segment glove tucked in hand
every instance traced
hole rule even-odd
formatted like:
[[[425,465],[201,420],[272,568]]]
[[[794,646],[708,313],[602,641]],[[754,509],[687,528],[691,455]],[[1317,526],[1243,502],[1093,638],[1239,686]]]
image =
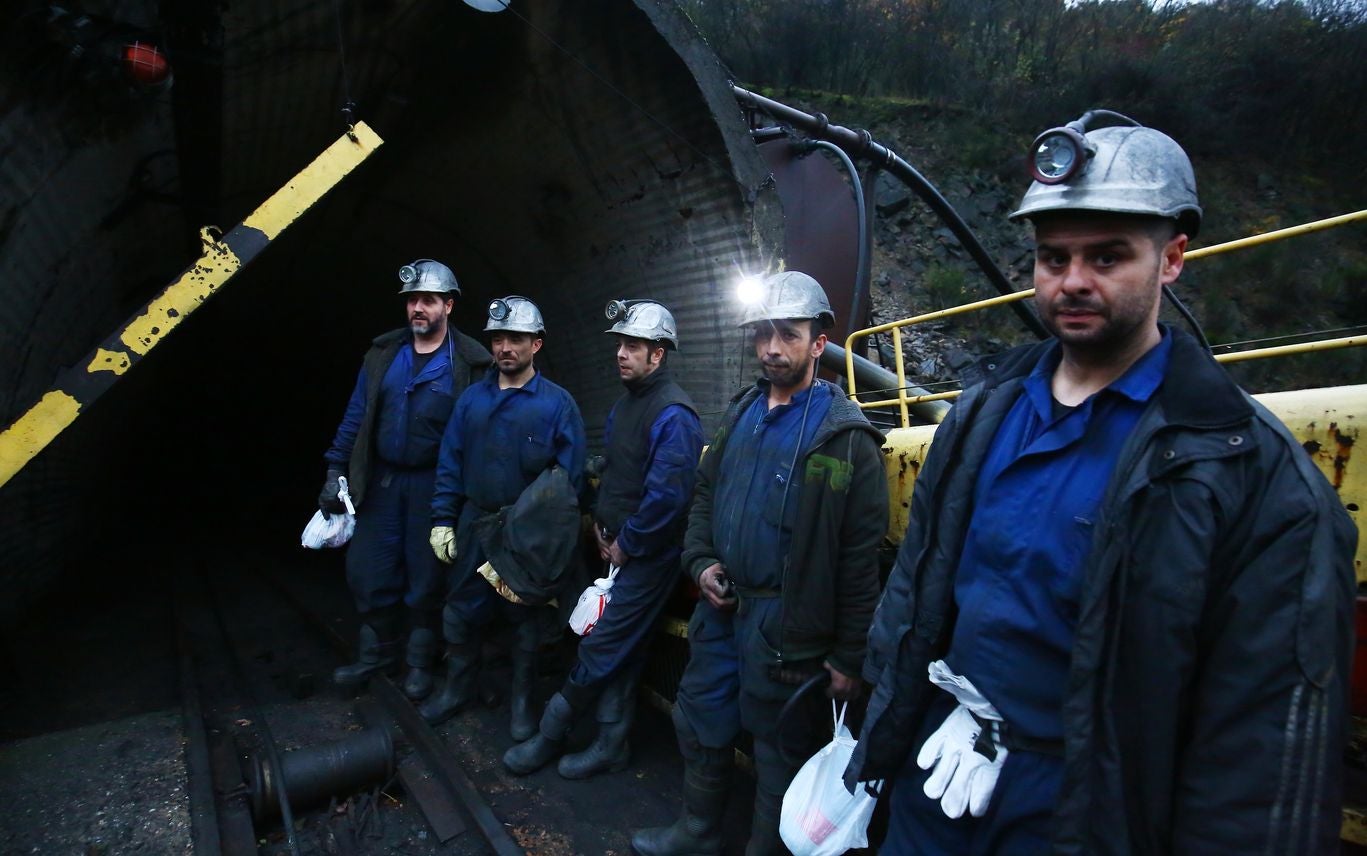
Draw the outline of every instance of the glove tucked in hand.
[[[327,471],[327,477],[319,495],[318,504],[319,509],[326,515],[348,513],[345,504],[339,497],[340,486],[339,479],[345,475],[345,471],[331,467]]]
[[[437,558],[441,561],[448,564],[453,563],[456,557],[456,542],[454,526],[436,526],[430,530],[429,542]]]
[[[927,797],[939,800],[946,815],[951,818],[960,818],[966,807],[972,816],[980,817],[985,813],[1008,752],[983,731],[985,726],[961,703],[949,715],[941,726],[929,737],[917,756],[917,764],[923,769],[935,768],[922,787]]]

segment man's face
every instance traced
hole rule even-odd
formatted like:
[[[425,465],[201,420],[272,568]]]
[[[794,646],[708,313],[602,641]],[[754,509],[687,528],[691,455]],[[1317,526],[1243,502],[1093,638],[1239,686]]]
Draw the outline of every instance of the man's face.
[[[663,349],[646,340],[631,336],[617,335],[617,346],[616,356],[620,379],[625,383],[631,383],[643,379],[652,373],[659,367]]]
[[[491,349],[499,370],[503,375],[516,376],[526,370],[532,363],[534,354],[540,350],[543,340],[533,334],[522,332],[494,331],[491,335]]]
[[[807,380],[813,362],[823,351],[827,340],[824,333],[813,337],[812,332],[813,323],[806,320],[774,320],[757,323],[752,329],[752,340],[765,377],[776,387],[785,388],[797,387]]]
[[[1036,222],[1035,299],[1042,322],[1065,346],[1079,352],[1100,355],[1123,352],[1155,331],[1162,286],[1175,281],[1180,273],[1187,239],[1184,234],[1169,238],[1153,220],[1141,218],[1112,218],[1080,213],[1043,218]]]
[[[439,334],[445,329],[447,317],[451,311],[454,301],[446,299],[441,295],[425,292],[417,292],[408,294],[407,305],[407,316],[410,328],[414,334],[423,336]]]

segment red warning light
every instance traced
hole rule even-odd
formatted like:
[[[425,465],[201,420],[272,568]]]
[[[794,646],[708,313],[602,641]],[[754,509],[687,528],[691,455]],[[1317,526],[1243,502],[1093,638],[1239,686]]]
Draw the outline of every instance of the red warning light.
[[[171,69],[164,53],[156,45],[139,41],[123,45],[120,61],[125,74],[132,80],[142,85],[155,86],[164,83],[170,75]]]

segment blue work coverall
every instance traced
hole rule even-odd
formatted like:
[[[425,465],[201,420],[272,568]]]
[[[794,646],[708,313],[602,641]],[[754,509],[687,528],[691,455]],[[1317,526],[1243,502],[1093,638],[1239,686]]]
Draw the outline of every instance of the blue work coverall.
[[[453,342],[454,330],[417,374],[413,373],[415,356],[411,341],[400,346],[380,379],[371,435],[372,452],[364,497],[358,509],[356,527],[346,555],[347,579],[359,612],[365,614],[397,605],[401,600],[412,609],[435,612],[442,603],[443,571],[428,545],[429,510],[440,443],[455,401],[452,360],[462,359]],[[353,448],[367,416],[367,370],[363,366],[332,445],[324,456],[329,465],[345,471],[353,461]]]
[[[682,526],[693,490],[703,439],[700,421],[691,408],[677,403],[664,408],[650,427],[644,494],[638,507],[617,532],[612,534],[628,559],[613,583],[610,603],[590,634],[582,639],[568,681],[585,690],[597,690],[618,674],[639,670],[643,663],[644,644],[678,579]],[[612,447],[615,407],[606,424],[605,441]]]
[[[577,492],[582,492],[587,441],[579,408],[569,393],[537,372],[523,387],[499,389],[499,373],[495,367],[461,395],[443,436],[430,508],[432,526],[455,526],[457,555],[447,574],[448,589],[443,618],[448,642],[464,641],[465,629],[483,626],[500,612],[517,624],[529,619],[532,608],[513,604],[500,597],[476,571],[487,559],[471,525],[480,516],[514,503],[525,488],[543,471],[555,463],[564,468]]]

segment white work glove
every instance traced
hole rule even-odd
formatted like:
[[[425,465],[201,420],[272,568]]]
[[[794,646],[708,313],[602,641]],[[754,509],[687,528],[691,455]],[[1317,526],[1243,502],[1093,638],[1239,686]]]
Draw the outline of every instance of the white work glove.
[[[430,530],[429,542],[437,558],[447,564],[453,563],[456,557],[456,542],[454,526],[436,526]]]
[[[1008,753],[1005,747],[993,742],[990,735],[982,735],[983,740],[995,748],[995,759],[990,759],[976,748],[983,728],[965,705],[958,705],[922,747],[917,757],[918,766],[927,770],[935,767],[922,788],[928,798],[939,800],[943,811],[949,818],[960,818],[966,807],[972,816],[980,817],[986,812],[991,796]]]

